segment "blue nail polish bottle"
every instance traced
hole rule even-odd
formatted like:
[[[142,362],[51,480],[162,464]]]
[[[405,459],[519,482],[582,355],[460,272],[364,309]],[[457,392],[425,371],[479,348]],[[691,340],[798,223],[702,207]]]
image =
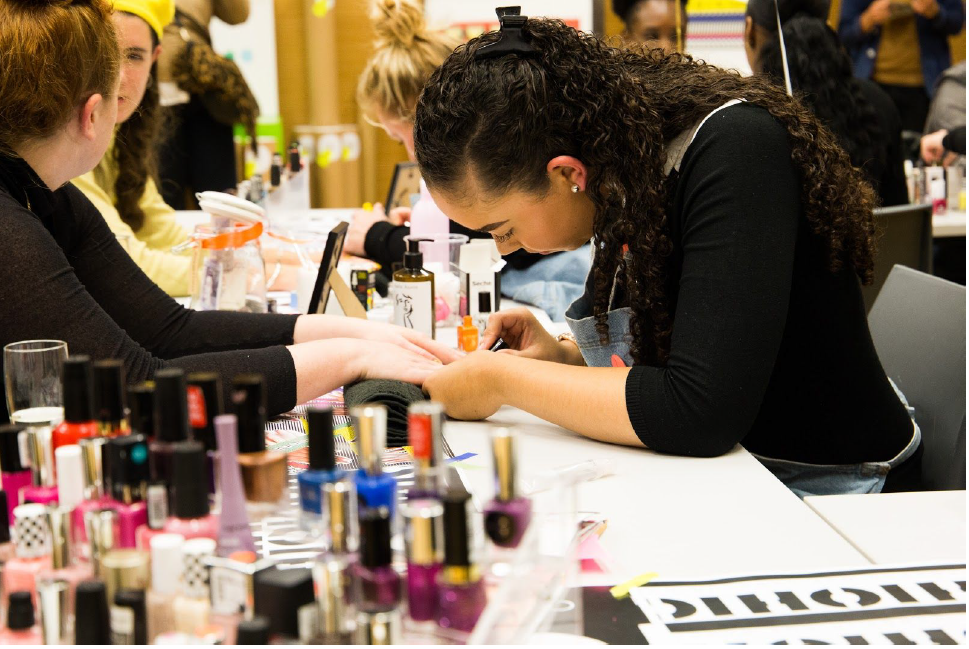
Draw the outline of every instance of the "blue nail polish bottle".
[[[322,493],[324,485],[347,479],[344,471],[336,467],[332,410],[312,408],[308,411],[307,416],[309,431],[309,469],[298,475],[300,511],[300,525],[304,530],[320,532],[323,527],[323,514]]]
[[[387,426],[387,412],[385,406],[374,404],[365,404],[352,409],[350,413],[353,419],[356,432],[359,452],[360,469],[355,476],[355,482],[360,508],[386,507],[393,521],[397,498],[397,483],[395,478],[382,472],[382,457],[385,449]]]

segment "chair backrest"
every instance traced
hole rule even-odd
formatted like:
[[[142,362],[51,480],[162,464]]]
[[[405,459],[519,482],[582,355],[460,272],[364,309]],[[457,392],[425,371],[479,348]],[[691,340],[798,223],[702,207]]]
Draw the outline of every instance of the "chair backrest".
[[[932,209],[930,205],[903,205],[874,209],[877,243],[873,284],[862,289],[867,310],[870,311],[881,288],[894,266],[901,265],[928,273],[932,273]]]
[[[925,490],[966,489],[966,287],[897,265],[891,272],[869,315],[869,325],[875,347],[886,373],[899,387],[915,410],[915,417],[923,435],[922,481]]]

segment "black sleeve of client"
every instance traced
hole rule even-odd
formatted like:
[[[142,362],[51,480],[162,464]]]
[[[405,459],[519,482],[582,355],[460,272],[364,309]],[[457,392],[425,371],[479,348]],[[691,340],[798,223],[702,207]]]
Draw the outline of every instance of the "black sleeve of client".
[[[376,223],[369,229],[365,238],[364,246],[367,257],[377,262],[390,273],[394,264],[402,261],[406,246],[404,239],[410,232],[409,227],[395,225],[388,221]],[[528,268],[544,257],[539,254],[519,250],[503,257],[507,264],[506,268],[521,270]],[[472,238],[491,238],[490,234],[469,229],[453,221],[450,221],[450,233],[455,234],[462,234]]]
[[[626,382],[627,409],[635,432],[647,446],[662,452],[701,456],[721,454],[740,441],[749,451],[769,457],[816,464],[846,464],[890,460],[906,446],[913,434],[912,422],[886,377],[871,340],[858,277],[852,269],[831,273],[825,246],[812,232],[801,207],[798,178],[784,127],[760,107],[739,105],[715,113],[699,131],[683,160],[669,213],[675,273],[670,279],[675,310],[670,357],[666,367],[634,366]]]
[[[0,212],[5,236],[0,241],[0,345],[27,339],[54,339],[67,341],[70,354],[88,354],[94,359],[122,359],[129,383],[150,379],[158,369],[171,365],[189,371],[218,371],[225,382],[241,372],[263,373],[269,386],[269,409],[273,414],[292,409],[296,400],[296,377],[292,357],[283,345],[292,344],[296,316],[223,312],[197,312],[181,307],[153,283],[127,255],[94,206],[71,184],[51,192],[23,159],[0,155]]]

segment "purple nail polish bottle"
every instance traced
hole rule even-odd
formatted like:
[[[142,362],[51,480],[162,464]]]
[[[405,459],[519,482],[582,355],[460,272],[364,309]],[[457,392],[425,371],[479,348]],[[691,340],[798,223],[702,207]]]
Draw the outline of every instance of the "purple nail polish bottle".
[[[444,565],[438,579],[439,592],[437,621],[440,627],[463,632],[472,631],[487,603],[484,585],[479,576],[477,566],[472,563],[470,553],[471,543],[468,524],[469,518],[468,509],[470,495],[462,491],[450,491],[442,497],[444,529]]]
[[[433,402],[418,402],[411,405],[408,412],[408,440],[412,449],[415,467],[415,484],[408,492],[408,499],[438,498],[443,487],[440,476],[443,467],[442,434],[444,415],[443,405]]]
[[[355,583],[356,599],[360,610],[369,613],[384,612],[396,609],[401,599],[401,579],[391,565],[392,560],[390,514],[386,507],[365,509],[360,516],[360,559],[355,570]]]
[[[408,501],[401,509],[406,521],[407,561],[407,592],[410,617],[416,621],[422,622],[436,619],[438,604],[438,590],[437,579],[441,570],[442,556],[440,545],[442,534],[441,524],[443,513],[443,507],[438,499],[417,499]]]
[[[495,478],[495,497],[486,507],[484,513],[484,525],[486,533],[495,545],[506,548],[514,548],[518,546],[531,519],[532,508],[531,501],[524,497],[516,496],[516,471],[515,438],[511,430],[504,428],[497,428],[492,435],[492,443]]]

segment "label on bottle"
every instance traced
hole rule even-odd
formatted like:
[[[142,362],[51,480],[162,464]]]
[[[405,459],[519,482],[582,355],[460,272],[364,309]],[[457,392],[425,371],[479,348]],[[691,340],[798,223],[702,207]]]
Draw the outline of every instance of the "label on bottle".
[[[134,610],[128,607],[118,606],[110,606],[110,631],[111,641],[113,645],[132,645],[136,643],[135,634],[135,615]]]
[[[414,458],[426,460],[430,459],[433,452],[432,429],[432,421],[430,415],[420,414],[411,414],[408,419],[409,439],[412,445]]]
[[[207,419],[206,406],[202,389],[197,386],[188,386],[187,391],[187,400],[189,420],[190,426],[194,428],[204,428],[207,424]]]
[[[249,592],[249,576],[244,573],[230,568],[213,566],[210,571],[210,598],[212,611],[219,614],[232,615],[246,611]]]
[[[315,601],[304,605],[297,610],[297,625],[299,635],[299,639],[303,644],[313,642],[318,633],[319,623],[319,612],[317,603]]]
[[[146,496],[147,524],[149,528],[156,530],[163,528],[168,516],[168,499],[167,486],[164,484],[153,484],[148,486]]]
[[[434,332],[433,327],[435,321],[432,282],[428,281],[420,282],[403,282],[395,281],[390,284],[389,290],[394,304],[394,324],[418,331],[432,338]]]

